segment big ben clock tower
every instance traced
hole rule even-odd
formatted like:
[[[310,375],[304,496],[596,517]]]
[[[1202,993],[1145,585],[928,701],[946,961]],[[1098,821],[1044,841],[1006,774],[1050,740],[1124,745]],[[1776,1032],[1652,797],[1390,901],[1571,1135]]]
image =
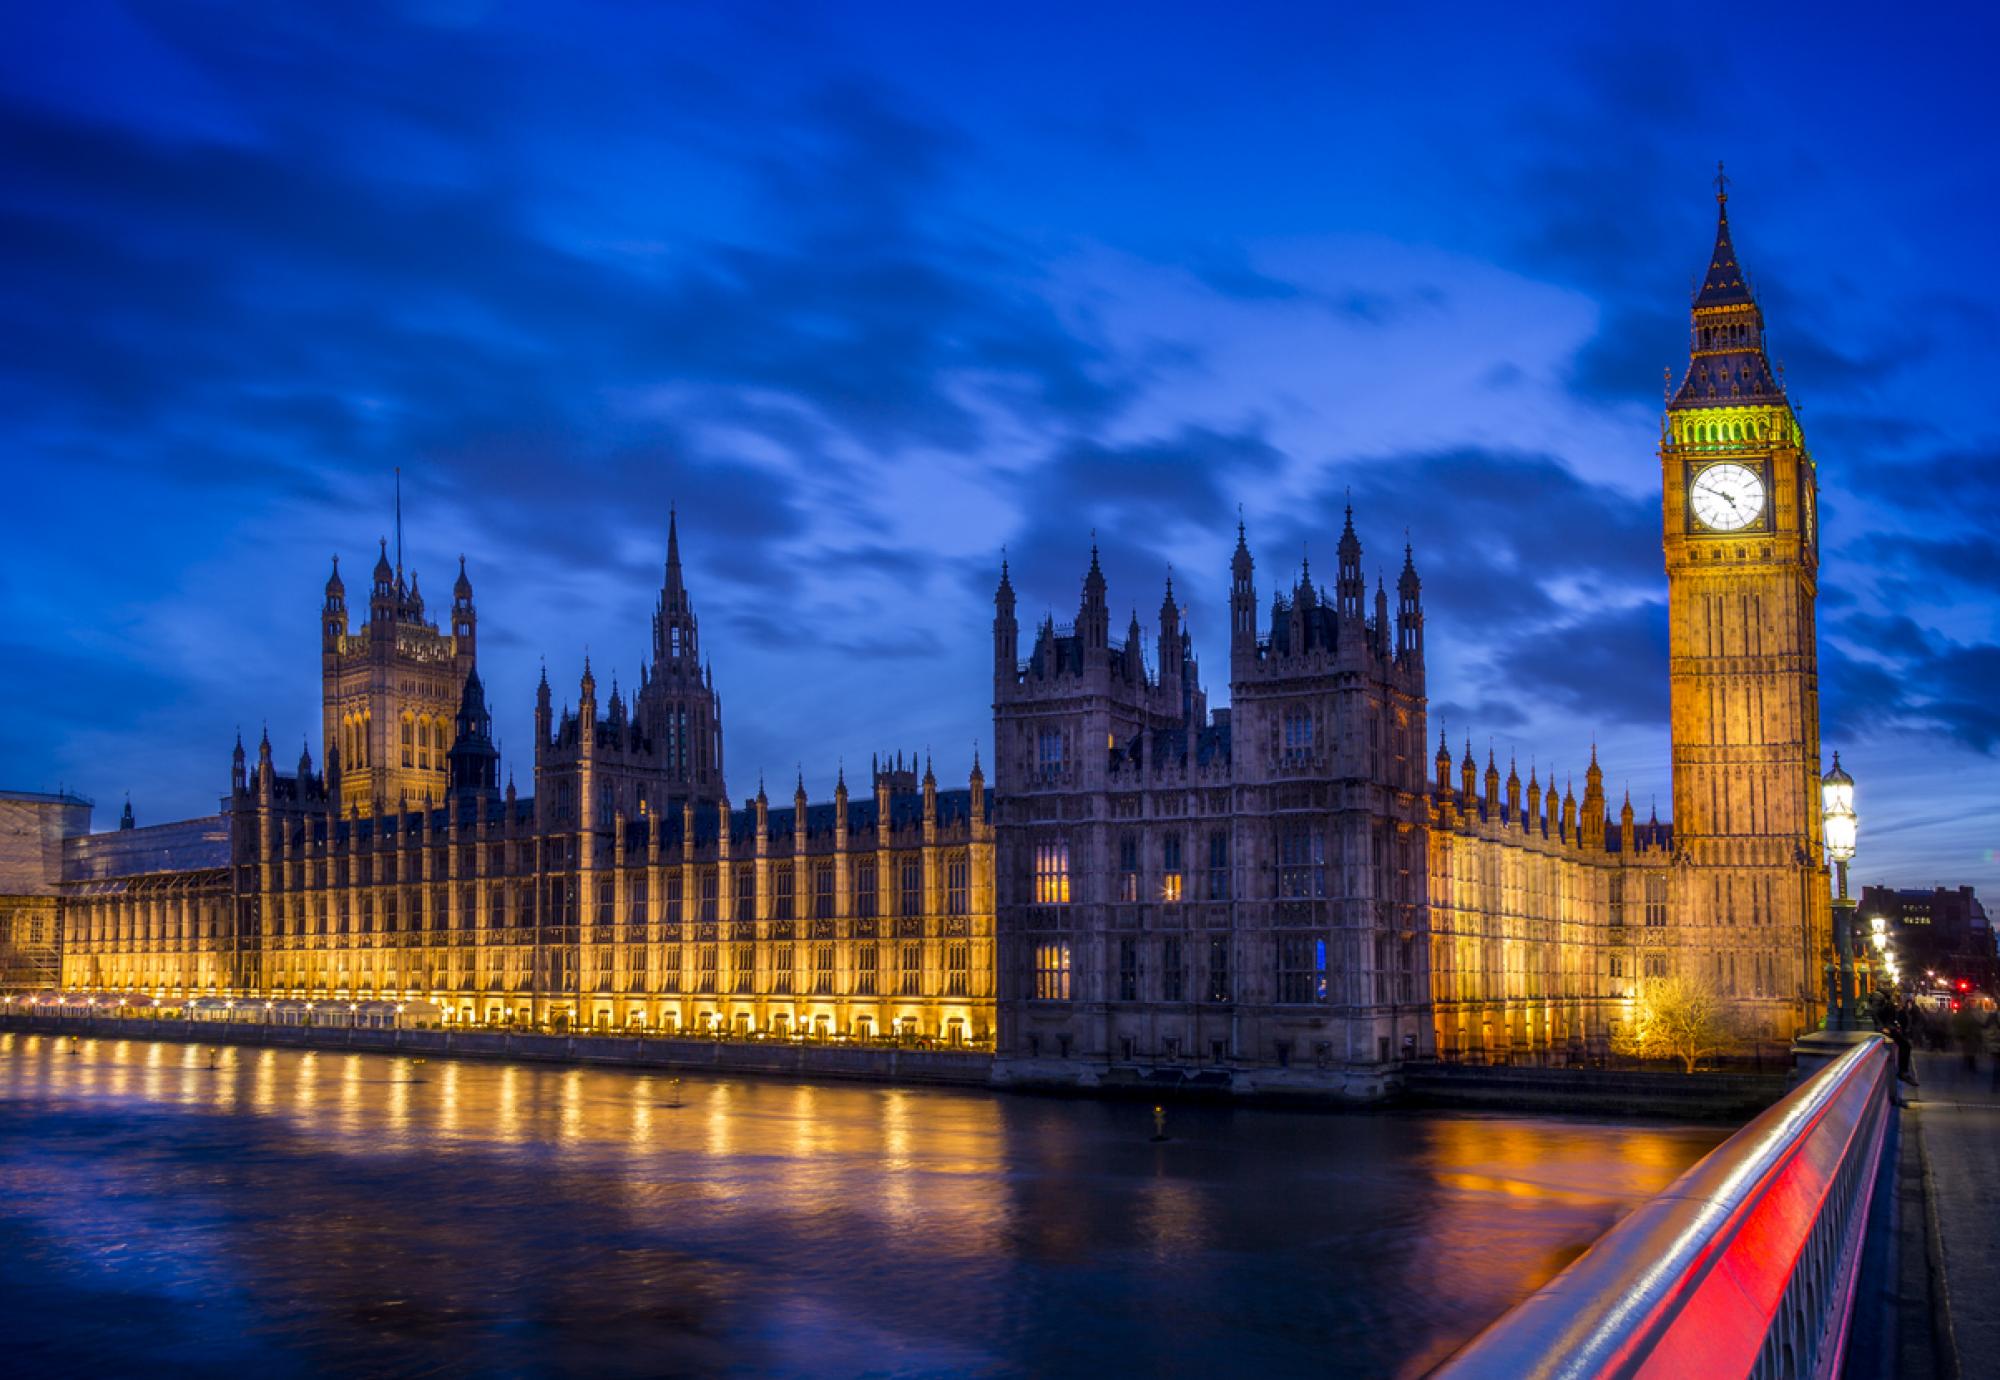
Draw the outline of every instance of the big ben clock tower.
[[[1675,922],[1680,968],[1714,983],[1760,1035],[1787,1037],[1810,1025],[1818,1004],[1828,914],[1818,812],[1819,738],[1815,601],[1818,545],[1816,473],[1796,416],[1766,359],[1763,317],[1736,259],[1726,209],[1726,183],[1718,176],[1718,226],[1712,259],[1692,305],[1691,357],[1685,377],[1668,404],[1662,432],[1664,549],[1669,595]]]

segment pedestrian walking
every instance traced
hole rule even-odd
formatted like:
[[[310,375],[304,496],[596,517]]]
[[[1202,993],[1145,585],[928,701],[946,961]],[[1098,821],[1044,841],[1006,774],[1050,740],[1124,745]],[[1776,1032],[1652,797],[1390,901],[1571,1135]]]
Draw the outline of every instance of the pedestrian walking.
[[[1983,1031],[1978,1019],[1966,1003],[1961,1002],[1952,1017],[1952,1032],[1954,1040],[1961,1052],[1963,1069],[1968,1073],[1976,1072],[1977,1054],[1983,1043]]]

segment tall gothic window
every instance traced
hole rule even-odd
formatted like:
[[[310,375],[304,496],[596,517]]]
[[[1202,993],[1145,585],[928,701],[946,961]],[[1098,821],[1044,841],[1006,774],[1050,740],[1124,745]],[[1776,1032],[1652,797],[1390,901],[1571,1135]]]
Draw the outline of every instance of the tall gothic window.
[[[1063,774],[1067,766],[1066,740],[1060,729],[1039,730],[1037,741],[1037,773],[1043,781],[1054,781]]]
[[[1037,945],[1035,949],[1034,994],[1037,1000],[1069,1000],[1071,971],[1070,948],[1067,943],[1053,941]]]
[[[1208,841],[1208,899],[1213,901],[1228,900],[1230,891],[1229,846],[1229,834],[1225,829],[1211,830]]]
[[[1279,1003],[1295,1004],[1325,1001],[1327,989],[1327,955],[1325,938],[1313,935],[1288,933],[1279,935],[1277,950],[1277,999]]]
[[[1289,764],[1305,763],[1311,755],[1313,740],[1313,718],[1310,710],[1302,706],[1293,706],[1285,710],[1282,723],[1282,759]]]
[[[1645,925],[1649,928],[1664,928],[1667,923],[1667,876],[1662,873],[1647,873],[1645,879]]]
[[[969,912],[969,864],[967,856],[962,853],[953,853],[946,860],[946,912],[952,915],[963,915]]]
[[[877,890],[878,874],[876,864],[872,861],[863,861],[858,865],[856,873],[856,892],[855,915],[865,918],[872,918],[878,915],[878,901]]]
[[[1123,902],[1136,902],[1139,898],[1140,875],[1139,870],[1139,841],[1137,835],[1128,833],[1120,837],[1118,844],[1119,859],[1118,870],[1119,900]]]
[[[1214,934],[1209,937],[1207,1000],[1214,1003],[1225,1003],[1230,1000],[1231,984],[1230,959],[1230,940],[1228,934]]]
[[[1325,836],[1311,826],[1288,826],[1280,837],[1278,894],[1281,899],[1315,899],[1325,897]]]
[[[835,910],[835,873],[831,863],[821,863],[815,866],[813,875],[814,885],[814,918],[832,918]]]
[[[900,870],[900,893],[898,914],[904,916],[917,916],[923,912],[921,888],[922,873],[920,859],[911,856],[902,862]]]
[[[1160,898],[1164,903],[1178,903],[1183,898],[1183,838],[1177,831],[1164,836],[1162,840],[1162,880]]]
[[[1065,840],[1053,840],[1036,845],[1034,856],[1034,896],[1037,904],[1068,904],[1070,900],[1070,882],[1069,851]]]

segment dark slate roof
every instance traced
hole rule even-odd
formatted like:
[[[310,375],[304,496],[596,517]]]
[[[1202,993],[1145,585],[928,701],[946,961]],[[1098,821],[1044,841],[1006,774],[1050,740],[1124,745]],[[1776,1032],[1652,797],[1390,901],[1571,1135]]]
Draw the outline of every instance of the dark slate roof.
[[[1696,308],[1751,304],[1753,299],[1737,259],[1730,233],[1726,210],[1726,199],[1719,198],[1718,228],[1707,274],[1694,302]]]
[[[1761,321],[1755,322],[1742,348],[1720,352],[1698,347],[1671,405],[1678,407],[1724,406],[1782,401],[1784,395],[1774,376],[1761,344]],[[1735,254],[1724,203],[1719,210],[1717,236],[1707,275],[1693,302],[1697,332],[1715,321],[1711,316],[1705,324],[1704,313],[1720,309],[1756,306]],[[1722,313],[1723,322],[1743,323],[1742,313]]]
[[[1670,852],[1672,845],[1672,828],[1671,823],[1653,821],[1644,823],[1636,823],[1633,828],[1634,840],[1638,848],[1666,850]],[[1626,851],[1622,825],[1612,824],[1607,827],[1606,840],[1607,852],[1618,853]]]

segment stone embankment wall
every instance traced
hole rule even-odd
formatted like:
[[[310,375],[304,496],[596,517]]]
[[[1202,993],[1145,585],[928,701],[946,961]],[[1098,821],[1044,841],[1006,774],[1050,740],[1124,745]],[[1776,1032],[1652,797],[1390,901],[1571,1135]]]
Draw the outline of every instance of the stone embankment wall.
[[[826,1045],[430,1029],[376,1030],[116,1018],[60,1018],[11,1015],[0,1018],[0,1028],[61,1036],[222,1044],[574,1064],[604,1065],[697,1072],[938,1085],[984,1086],[990,1078],[990,1054],[859,1045]]]
[[[1353,1088],[1340,1081],[1280,1083],[1213,1070],[1169,1079],[1137,1077],[1127,1070],[1092,1068],[1086,1078],[1016,1062],[997,1066],[989,1053],[866,1045],[731,1041],[445,1029],[375,1030],[115,1018],[62,1018],[0,1014],[0,1029],[95,1038],[152,1040],[661,1069],[729,1076],[761,1076],[1006,1089],[1154,1100],[1212,1099],[1297,1106],[1437,1106],[1513,1112],[1745,1121],[1784,1094],[1783,1072],[1682,1074],[1670,1071],[1530,1068],[1420,1064],[1405,1067],[1398,1078]]]
[[[1787,1091],[1785,1071],[1697,1073],[1690,1075],[1670,1070],[1572,1069],[1435,1064],[1412,1066],[1404,1069],[1402,1099],[1407,1104],[1527,1112],[1622,1116],[1647,1116],[1744,1121],[1776,1102]]]

